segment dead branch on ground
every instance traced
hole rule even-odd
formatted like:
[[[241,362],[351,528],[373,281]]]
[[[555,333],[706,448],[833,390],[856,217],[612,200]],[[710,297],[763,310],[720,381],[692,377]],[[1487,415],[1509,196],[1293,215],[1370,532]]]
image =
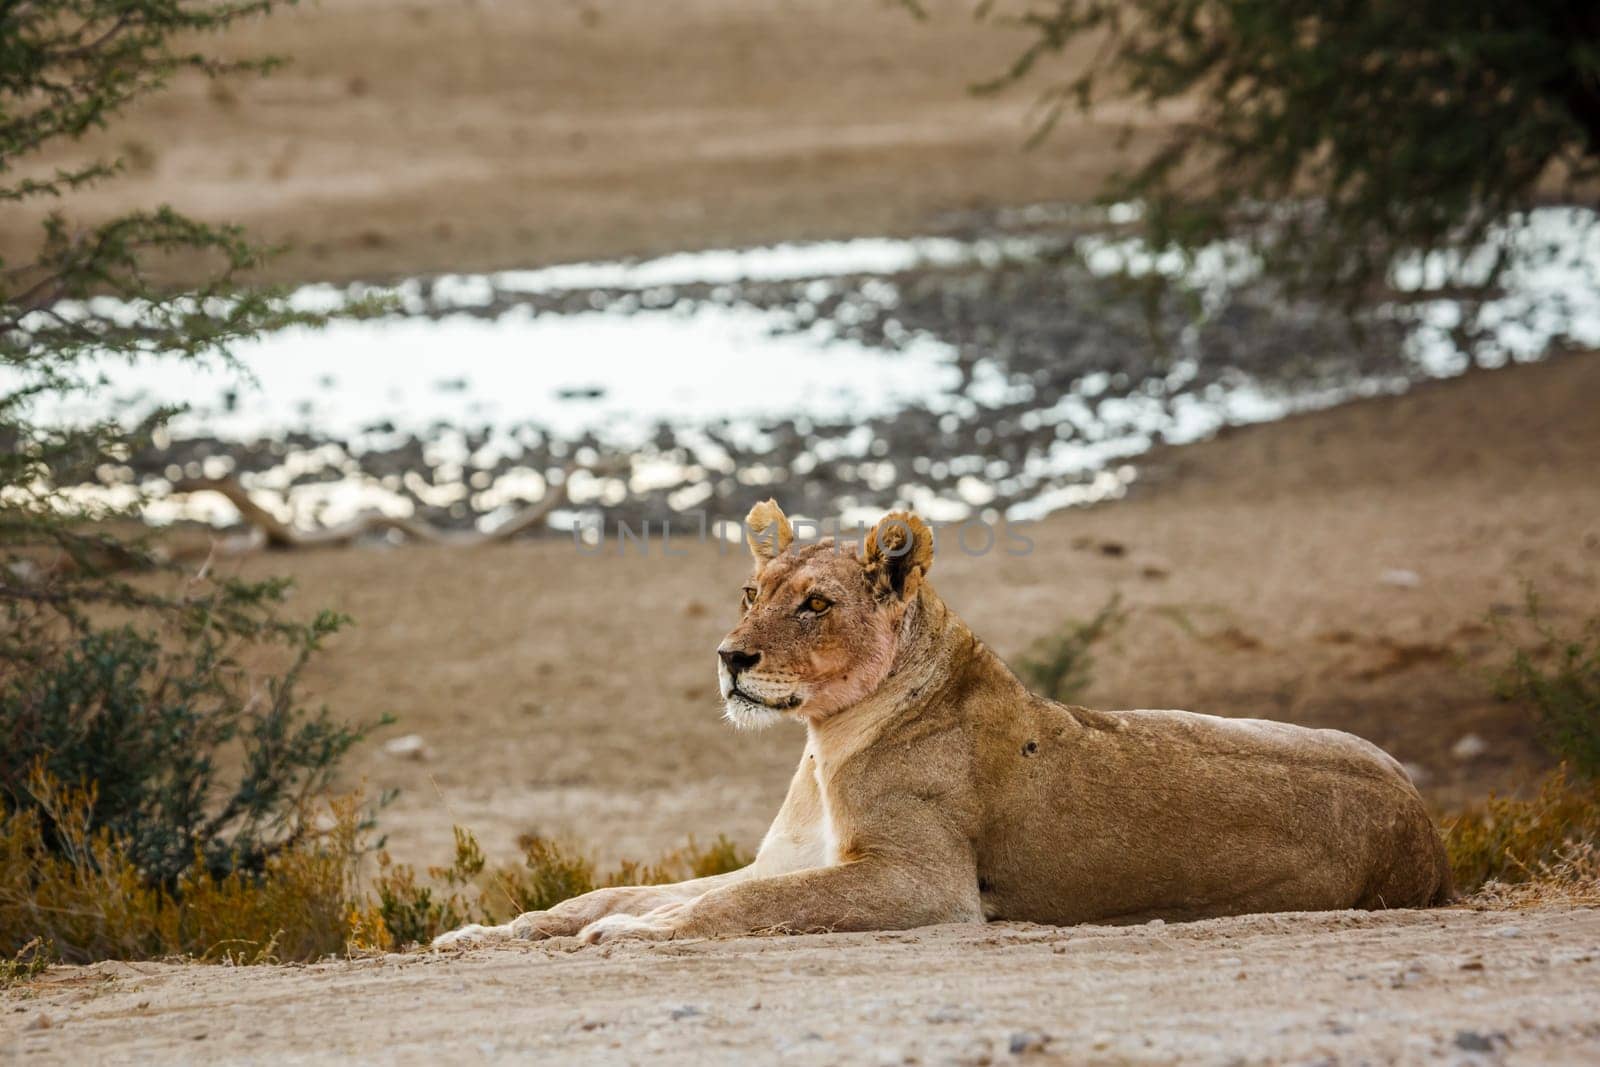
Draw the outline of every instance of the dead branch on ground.
[[[372,510],[343,523],[315,530],[302,530],[280,519],[253,499],[237,478],[186,478],[173,483],[173,493],[214,492],[233,504],[251,531],[247,537],[230,539],[223,549],[228,555],[241,554],[260,549],[292,549],[345,545],[365,536],[393,531],[420,542],[469,548],[504,541],[542,524],[552,512],[566,503],[572,468],[568,469],[560,484],[550,484],[544,497],[488,530],[447,530],[417,518],[392,516]]]

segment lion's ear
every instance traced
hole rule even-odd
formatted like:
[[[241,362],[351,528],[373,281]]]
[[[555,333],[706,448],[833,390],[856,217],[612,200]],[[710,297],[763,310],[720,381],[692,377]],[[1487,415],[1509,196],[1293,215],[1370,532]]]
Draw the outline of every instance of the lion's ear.
[[[933,530],[918,516],[908,512],[895,512],[885,516],[867,538],[864,547],[864,561],[869,577],[876,587],[904,598],[912,596],[931,567],[934,544]]]
[[[769,499],[752,507],[746,519],[747,540],[758,565],[762,566],[788,548],[795,538],[792,526],[775,500]]]

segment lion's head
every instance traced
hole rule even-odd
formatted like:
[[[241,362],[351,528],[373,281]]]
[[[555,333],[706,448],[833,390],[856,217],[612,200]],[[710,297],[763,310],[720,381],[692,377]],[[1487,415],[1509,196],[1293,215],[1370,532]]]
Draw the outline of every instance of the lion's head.
[[[858,548],[854,541],[825,538],[809,545],[796,545],[792,525],[772,500],[754,506],[745,522],[755,567],[743,590],[742,619],[717,648],[720,689],[729,721],[743,728],[760,728],[788,715],[815,722],[857,703],[877,689],[892,668],[904,613],[932,564],[933,532],[919,517],[902,511],[886,516]]]

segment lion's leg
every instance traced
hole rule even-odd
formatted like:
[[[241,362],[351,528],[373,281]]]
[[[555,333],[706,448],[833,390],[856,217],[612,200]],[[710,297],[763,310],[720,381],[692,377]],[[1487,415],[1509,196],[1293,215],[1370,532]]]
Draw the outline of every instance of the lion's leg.
[[[751,868],[747,867],[738,871],[667,885],[607,887],[558,903],[549,910],[526,912],[507,923],[495,926],[471,924],[439,936],[431,944],[437,948],[473,943],[513,940],[530,940],[573,935],[592,922],[612,914],[644,914],[663,906],[693,899],[702,893],[745,877]]]
[[[938,923],[983,921],[975,871],[967,864],[903,864],[886,858],[872,857],[832,867],[810,869],[767,878],[756,878],[714,889],[690,901],[669,905],[643,916],[615,915],[598,920],[579,933],[589,944],[619,938],[664,939],[737,935],[770,931],[802,932],[904,929]]]
[[[497,926],[470,925],[436,937],[432,946],[438,948],[468,943],[570,936],[598,920],[613,915],[643,915],[663,908],[691,901],[706,893],[749,879],[764,878],[824,863],[820,807],[815,779],[807,759],[803,756],[782,807],[765,837],[754,863],[738,871],[668,885],[605,888],[562,902],[547,911],[526,912],[510,922]]]

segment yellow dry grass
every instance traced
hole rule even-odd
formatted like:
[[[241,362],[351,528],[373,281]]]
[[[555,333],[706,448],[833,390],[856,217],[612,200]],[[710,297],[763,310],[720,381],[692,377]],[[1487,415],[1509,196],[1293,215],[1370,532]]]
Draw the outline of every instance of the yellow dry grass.
[[[403,949],[468,921],[497,922],[606,885],[649,884],[714,874],[744,866],[751,858],[723,837],[707,849],[691,843],[650,863],[626,862],[605,873],[579,852],[542,838],[525,839],[523,862],[490,869],[472,832],[457,827],[455,856],[448,866],[429,868],[424,876],[382,854],[371,887],[364,885],[360,874],[367,849],[360,796],[338,798],[319,816],[301,818],[302,831],[258,873],[210,874],[199,860],[173,885],[152,884],[133,862],[124,843],[92,822],[93,793],[52,781],[40,773],[29,786],[40,807],[14,810],[0,817],[0,958],[7,983],[30,977],[47,958],[68,962],[175,957],[246,964],[315,959],[331,955]]]
[[[1495,796],[1444,820],[1445,840],[1457,885],[1471,903],[1487,907],[1527,907],[1552,903],[1600,903],[1600,782],[1572,780],[1563,766],[1547,775],[1535,796],[1525,799]]]

